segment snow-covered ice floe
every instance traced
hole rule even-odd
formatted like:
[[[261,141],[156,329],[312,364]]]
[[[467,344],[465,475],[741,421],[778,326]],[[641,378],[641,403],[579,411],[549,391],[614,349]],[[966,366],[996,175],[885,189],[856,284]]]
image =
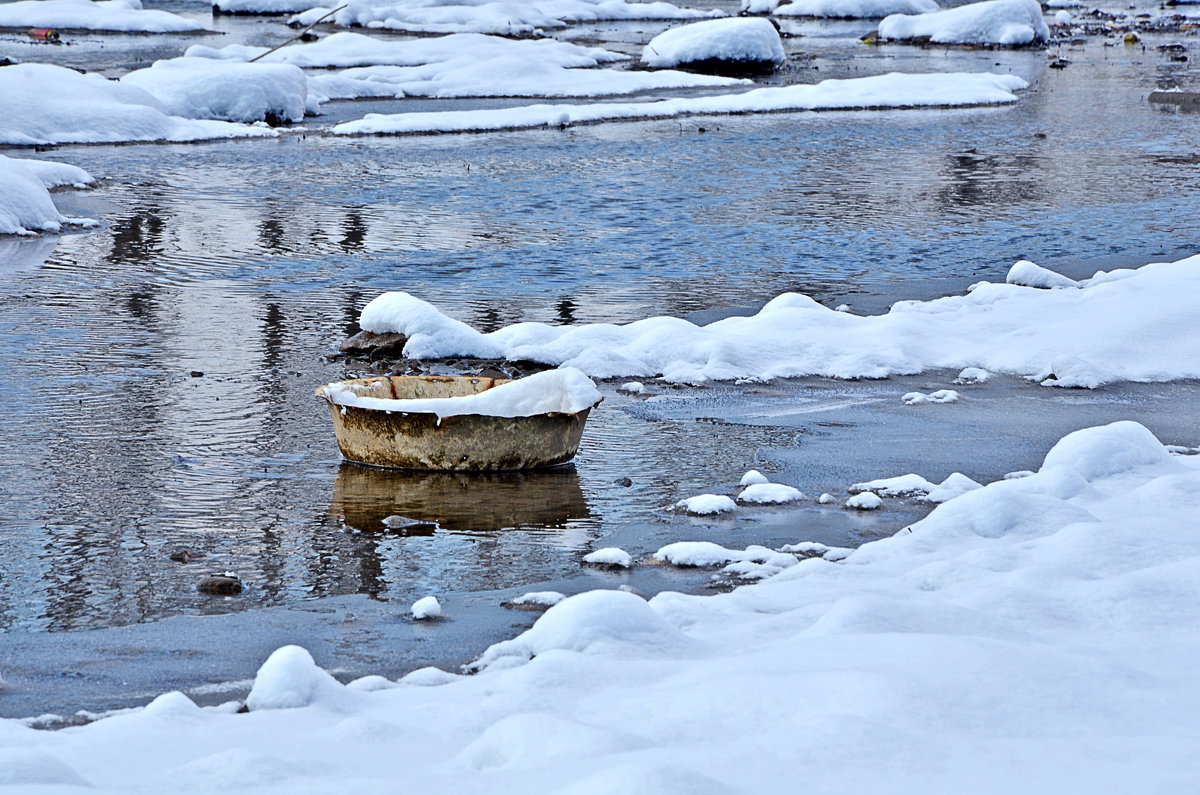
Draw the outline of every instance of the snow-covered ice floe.
[[[124,795],[172,790],[182,781],[198,792],[249,782],[258,793],[404,789],[416,792],[587,792],[750,793],[794,791],[800,769],[806,790],[838,792],[1181,792],[1200,780],[1197,663],[1200,653],[1200,458],[1172,456],[1144,427],[1125,422],[1071,433],[1052,448],[1036,475],[994,483],[944,503],[905,532],[861,547],[837,564],[816,556],[787,565],[757,584],[706,597],[664,592],[648,601],[622,591],[592,591],[563,599],[518,637],[491,646],[464,677],[426,667],[389,686],[373,678],[355,686],[342,686],[298,646],[284,647],[264,661],[247,700],[249,715],[234,714],[234,705],[202,709],[178,692],[162,695],[145,707],[64,731],[38,731],[17,720],[0,720],[0,777],[19,792],[50,786]],[[744,553],[691,547],[676,558],[711,563]]]
[[[93,219],[69,218],[61,215],[53,203],[48,189],[67,185],[81,187],[94,182],[94,178],[81,168],[51,161],[16,159],[0,155],[0,235],[29,235],[38,232],[58,232],[66,224],[86,226],[94,226],[98,223]]]
[[[442,418],[466,415],[478,415],[496,417],[524,417],[550,413],[576,413],[592,408],[603,399],[592,380],[575,367],[562,367],[498,385],[477,394],[446,398],[393,399],[363,396],[345,383],[330,384],[323,389],[333,404],[400,413],[430,413]]]
[[[24,146],[73,143],[100,143],[165,141],[180,142],[228,138],[274,136],[276,132],[268,127],[202,119],[188,119],[168,114],[156,98],[142,89],[92,74],[81,74],[71,69],[45,64],[21,64],[0,68],[0,95],[3,99],[3,112],[0,116],[0,144]]]
[[[672,28],[656,36],[644,47],[641,59],[642,63],[653,68],[694,67],[770,71],[785,61],[785,54],[778,31],[768,20],[759,18],[735,18],[708,20]]]
[[[306,11],[314,6],[314,0],[214,0],[212,6],[214,14],[263,15],[294,14]]]
[[[850,18],[863,19],[880,18],[895,14],[924,14],[938,11],[939,7],[934,0],[795,0],[777,6],[772,12],[779,16],[791,16],[825,18]],[[744,5],[754,0],[742,0]]]
[[[657,2],[627,2],[623,0],[528,0],[518,3],[477,0],[409,0],[405,2],[377,2],[373,0],[350,0],[343,9],[329,18],[335,25],[397,30],[418,33],[485,33],[512,36],[533,34],[542,29],[564,28],[570,24],[602,21],[695,19],[724,16],[722,11],[682,8],[661,0]],[[315,7],[295,16],[289,22],[308,26],[333,11],[334,7]]]
[[[942,44],[1020,46],[1049,41],[1049,29],[1043,17],[1041,6],[1037,0],[985,0],[930,14],[910,15],[900,14],[888,16],[879,23],[878,34],[880,39],[892,41],[927,41]]]
[[[405,292],[391,292],[375,298],[361,312],[360,327],[375,333],[398,332],[408,337],[404,355],[418,359],[458,356],[528,360],[576,367],[594,377],[655,376],[682,383],[748,378],[761,379],[813,375],[841,378],[878,378],[939,368],[958,370],[968,367],[1028,376],[1049,386],[1092,387],[1115,381],[1155,382],[1200,377],[1200,317],[1193,298],[1200,293],[1199,255],[1176,262],[1098,273],[1074,289],[1044,289],[983,281],[966,294],[925,301],[899,301],[886,314],[862,316],[836,312],[801,294],[787,293],[774,298],[753,316],[728,318],[701,326],[674,317],[655,317],[623,325],[599,324],[556,326],[525,321],[483,334]]]
[[[0,28],[31,28],[74,29],[111,32],[162,33],[196,32],[204,29],[200,23],[165,11],[143,9],[141,0],[25,0],[0,4]]]
[[[363,119],[336,125],[331,132],[344,135],[410,134],[494,131],[610,121],[658,119],[695,115],[743,114],[810,110],[889,109],[924,107],[956,107],[1010,103],[1018,100],[1014,92],[1029,86],[1018,76],[983,73],[912,74],[893,73],[863,78],[825,80],[818,84],[760,88],[737,94],[668,99],[653,102],[538,105],[498,109],[366,115]]]
[[[593,68],[627,61],[629,56],[600,48],[582,46],[550,39],[514,40],[479,34],[459,34],[405,41],[380,40],[355,32],[339,32],[313,43],[293,45],[264,56],[262,61],[308,68],[343,68],[341,72],[308,74],[308,90],[313,100],[418,96],[442,98],[481,96],[591,97],[628,94],[651,89],[725,87],[750,83],[732,78],[671,71],[639,71]],[[217,49],[197,44],[186,51],[189,57],[244,61],[266,53],[267,49],[237,45]]]
[[[142,89],[156,98],[167,114],[192,119],[217,119],[236,122],[253,122],[268,119],[291,122],[301,121],[307,111],[315,112],[320,108],[308,105],[308,77],[296,66],[274,63],[240,63],[193,57],[158,60],[151,67],[133,71],[119,79],[122,84]]]

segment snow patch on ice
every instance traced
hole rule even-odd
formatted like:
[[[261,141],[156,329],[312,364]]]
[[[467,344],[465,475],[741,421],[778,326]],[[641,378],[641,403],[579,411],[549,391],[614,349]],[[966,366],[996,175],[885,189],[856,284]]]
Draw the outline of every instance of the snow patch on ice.
[[[770,483],[756,483],[745,488],[737,497],[737,502],[757,504],[782,504],[807,499],[806,495],[798,489],[787,485]]]
[[[707,494],[701,494],[676,502],[675,507],[689,514],[705,516],[731,512],[736,510],[736,504],[733,499],[723,495]]]
[[[607,547],[592,552],[584,556],[583,561],[586,564],[619,568],[632,568],[633,561],[631,555],[623,550],[615,547]]]
[[[945,389],[926,394],[919,392],[911,392],[907,393],[902,396],[902,402],[906,405],[917,405],[931,403],[948,403],[957,402],[960,398],[960,394],[954,390]]]
[[[435,596],[426,596],[416,601],[411,608],[411,614],[414,620],[426,620],[443,618],[444,614],[440,603]]]
[[[878,495],[872,492],[866,491],[853,496],[844,504],[848,508],[865,511],[877,509],[882,506],[883,501]]]

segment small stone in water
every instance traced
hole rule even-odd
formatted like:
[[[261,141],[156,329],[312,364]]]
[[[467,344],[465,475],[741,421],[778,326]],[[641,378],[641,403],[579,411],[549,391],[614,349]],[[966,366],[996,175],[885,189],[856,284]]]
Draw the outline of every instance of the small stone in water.
[[[197,590],[208,595],[221,596],[232,596],[240,594],[244,588],[242,582],[235,576],[226,574],[206,577],[197,585]]]

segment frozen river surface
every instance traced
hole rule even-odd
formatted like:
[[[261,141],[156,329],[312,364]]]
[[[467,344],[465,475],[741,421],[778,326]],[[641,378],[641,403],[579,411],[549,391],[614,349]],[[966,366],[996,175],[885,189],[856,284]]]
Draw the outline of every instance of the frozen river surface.
[[[731,486],[752,465],[811,494],[844,494],[850,482],[914,471],[937,481],[956,470],[982,481],[1037,464],[1048,446],[1068,430],[1116,419],[1138,419],[1167,442],[1196,445],[1194,385],[1130,386],[1067,394],[1004,378],[977,389],[966,403],[917,411],[898,402],[905,391],[946,386],[953,373],[869,383],[806,381],[765,386],[654,389],[669,398],[649,404],[604,386],[608,401],[594,413],[574,470],[477,479],[368,471],[340,462],[317,385],[368,371],[334,354],[366,300],[400,288],[485,331],[517,321],[621,322],[662,314],[705,319],[754,308],[783,291],[797,291],[862,312],[883,311],[893,300],[956,293],[978,279],[998,280],[1021,257],[1073,275],[1193,254],[1200,235],[1200,118],[1147,103],[1151,89],[1189,81],[1188,66],[1155,49],[1096,40],[1052,48],[1072,65],[1050,71],[1046,51],[976,51],[862,46],[867,24],[802,24],[781,83],[902,71],[1012,71],[1033,83],[1014,106],[964,110],[804,113],[627,123],[485,135],[334,139],[320,133],[333,120],[438,103],[339,103],[278,140],[205,144],[63,147],[37,155],[82,166],[103,181],[95,190],[56,195],[64,214],[100,218],[99,230],[0,243],[0,388],[5,398],[0,459],[0,665],[10,686],[0,697],[0,716],[126,705],[168,688],[244,679],[275,645],[301,641],[334,670],[394,674],[422,664],[462,662],[531,617],[499,610],[499,598],[549,583],[568,591],[625,581],[579,568],[586,551],[614,544],[642,556],[673,540],[702,539],[738,546],[812,540],[848,546],[899,529],[923,511],[903,503],[867,517],[813,505],[746,513],[739,521],[700,522],[663,510],[681,497]],[[73,45],[40,49],[11,37],[0,42],[0,55],[121,71],[178,52],[196,39],[84,38]],[[427,632],[400,621],[413,599],[433,593],[461,595],[461,619]],[[224,43],[286,39],[282,24],[223,19]],[[383,516],[424,512],[443,524],[431,537],[381,533]],[[248,590],[227,600],[197,593],[198,579],[221,570],[238,573]],[[649,573],[631,583],[643,589],[703,587],[708,575]],[[596,33],[631,46],[653,32],[628,26]],[[189,617],[240,613],[207,625]]]

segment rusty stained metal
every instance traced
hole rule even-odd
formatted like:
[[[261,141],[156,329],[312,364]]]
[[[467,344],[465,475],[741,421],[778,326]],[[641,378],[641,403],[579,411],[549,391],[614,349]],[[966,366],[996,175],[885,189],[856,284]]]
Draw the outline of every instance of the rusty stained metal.
[[[574,459],[590,408],[576,413],[550,413],[516,418],[469,415],[446,417],[439,421],[437,414],[395,412],[334,404],[325,391],[330,384],[318,388],[314,394],[328,403],[339,448],[346,459],[367,465],[406,469],[449,471],[504,471],[554,466]],[[507,380],[478,377],[392,376],[355,379],[336,383],[353,389],[360,396],[387,399],[440,399],[481,393]]]

